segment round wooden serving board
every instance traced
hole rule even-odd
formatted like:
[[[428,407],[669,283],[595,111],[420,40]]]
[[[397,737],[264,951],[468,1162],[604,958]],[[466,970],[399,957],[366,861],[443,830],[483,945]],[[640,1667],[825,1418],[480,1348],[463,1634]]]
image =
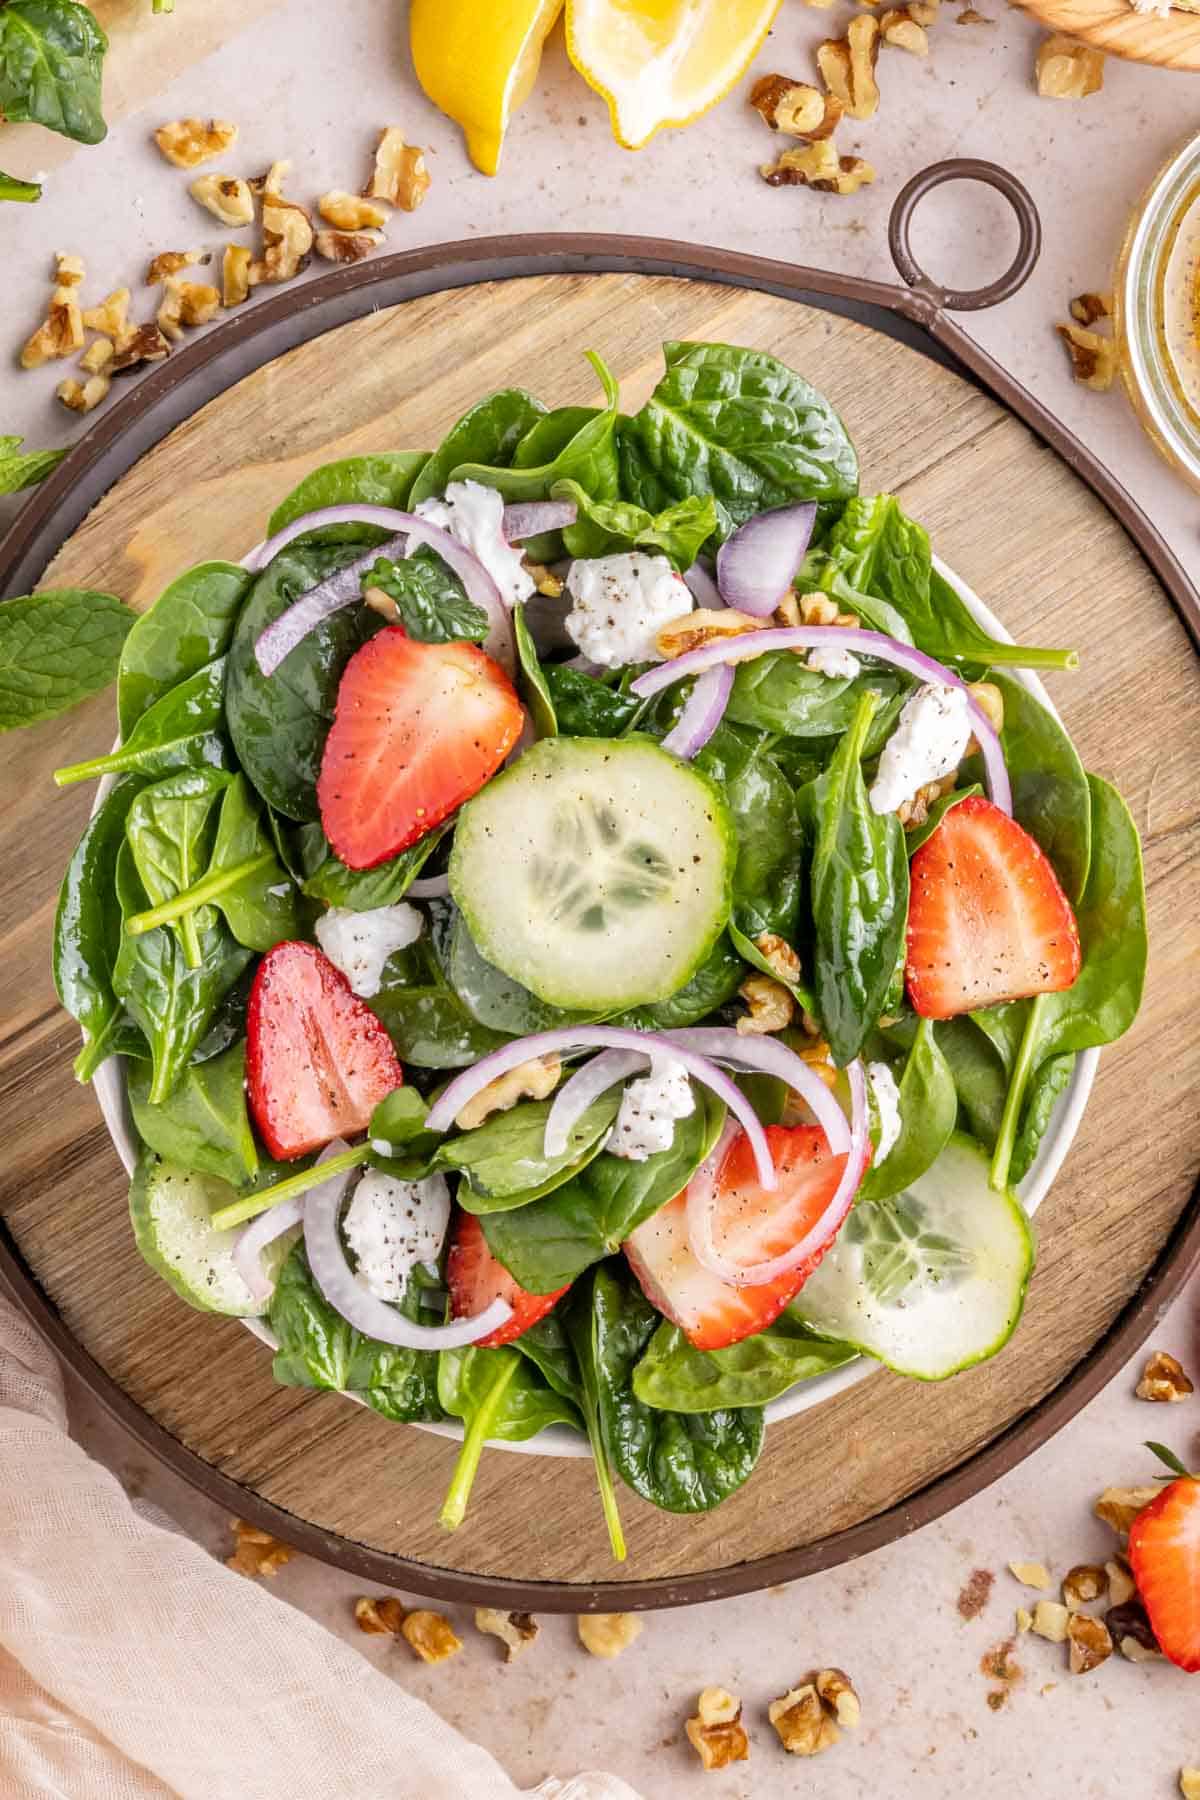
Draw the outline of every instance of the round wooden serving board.
[[[42,1322],[78,1360],[75,1342],[115,1384],[108,1396],[150,1440],[210,1491],[308,1549],[402,1588],[567,1609],[678,1602],[766,1584],[856,1554],[918,1525],[1003,1471],[1065,1420],[1150,1327],[1151,1309],[1126,1311],[1156,1264],[1160,1300],[1197,1249],[1194,1227],[1165,1255],[1200,1166],[1200,954],[1195,653],[1176,614],[1133,543],[1078,476],[978,385],[878,331],[829,311],[765,293],[637,274],[558,274],[433,293],[330,330],[230,386],[132,466],[62,547],[43,583],[95,585],[146,607],[174,574],[201,558],[238,557],[262,536],[270,509],[314,465],[359,451],[432,445],[466,406],[497,386],[525,384],[551,404],[595,401],[597,385],[581,353],[594,346],[621,377],[624,405],[633,410],[655,385],[664,338],[716,339],[772,350],[832,396],[859,448],[864,490],[892,489],[929,529],[939,552],[1024,639],[1080,646],[1082,670],[1049,683],[1087,764],[1120,786],[1144,835],[1154,940],[1149,985],[1137,1027],[1104,1057],[1083,1128],[1037,1221],[1042,1253],[1021,1330],[997,1360],[939,1387],[881,1373],[771,1432],[759,1468],[740,1494],[709,1516],[675,1518],[621,1494],[631,1553],[624,1570],[611,1564],[589,1463],[487,1452],[464,1527],[447,1537],[435,1522],[456,1449],[336,1397],[274,1386],[268,1352],[236,1322],[191,1312],[138,1258],[128,1229],[124,1180],[90,1094],[71,1079],[77,1032],[56,1008],[47,964],[56,890],[91,796],[52,788],[52,766],[103,751],[114,735],[110,695],[63,721],[6,739],[6,802],[0,824],[5,1041],[0,1049],[0,1218],[50,1304]]]
[[[1165,18],[1138,12],[1128,0],[1017,0],[1020,5],[1043,24],[1057,32],[1069,35],[1109,54],[1179,71],[1200,71],[1200,18],[1196,10],[1175,4]]]

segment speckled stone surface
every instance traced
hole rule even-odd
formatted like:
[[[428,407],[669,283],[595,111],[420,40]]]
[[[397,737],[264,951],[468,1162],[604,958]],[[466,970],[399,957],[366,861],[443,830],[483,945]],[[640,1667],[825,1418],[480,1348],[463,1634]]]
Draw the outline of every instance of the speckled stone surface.
[[[1079,105],[1039,100],[1029,78],[1038,31],[1021,13],[979,0],[992,24],[959,26],[946,6],[927,62],[885,51],[879,117],[840,136],[878,167],[878,184],[849,200],[765,187],[754,170],[772,151],[770,134],[736,96],[690,131],[669,134],[634,158],[612,144],[603,105],[572,71],[556,39],[493,183],[472,172],[456,129],[422,98],[408,68],[403,7],[372,0],[252,0],[180,0],[173,18],[151,20],[148,0],[129,0],[113,66],[118,117],[103,150],[69,154],[29,128],[3,134],[0,164],[15,173],[50,172],[42,206],[0,209],[4,335],[14,346],[42,317],[53,250],[84,254],[91,298],[126,282],[149,315],[136,284],[155,251],[222,241],[147,140],[157,122],[188,113],[233,117],[243,132],[231,169],[253,174],[274,157],[291,157],[296,197],[360,184],[376,128],[392,121],[429,148],[434,185],[425,208],[390,227],[394,247],[516,230],[589,229],[670,235],[889,279],[885,217],[898,186],[921,166],[950,155],[988,156],[1021,175],[1041,207],[1047,244],[1037,272],[1018,300],[967,321],[970,331],[1114,468],[1196,574],[1200,572],[1196,496],[1153,455],[1120,395],[1098,396],[1074,386],[1051,327],[1078,290],[1106,286],[1130,208],[1173,146],[1200,121],[1194,80],[1110,62],[1103,92]],[[1026,1635],[1011,1652],[1021,1674],[1006,1684],[986,1675],[980,1661],[1010,1637],[1023,1592],[1004,1567],[1010,1559],[1045,1561],[1056,1574],[1112,1549],[1109,1532],[1089,1515],[1091,1499],[1105,1484],[1148,1478],[1144,1436],[1165,1437],[1193,1461],[1200,1453],[1200,1400],[1156,1411],[1133,1399],[1133,1366],[1047,1448],[945,1520],[858,1563],[767,1594],[647,1618],[644,1634],[620,1661],[599,1663],[582,1652],[569,1619],[545,1619],[538,1643],[511,1669],[463,1617],[465,1652],[439,1669],[417,1666],[405,1648],[356,1633],[351,1610],[359,1585],[336,1571],[299,1559],[276,1576],[277,1592],[342,1634],[495,1752],[521,1784],[586,1766],[611,1766],[655,1800],[693,1794],[699,1771],[681,1728],[700,1686],[718,1681],[742,1695],[752,1739],[751,1762],[707,1779],[714,1794],[768,1800],[806,1793],[833,1800],[1072,1795],[1072,1800],[1170,1800],[1181,1763],[1200,1764],[1198,1689],[1170,1667],[1113,1661],[1089,1676],[1070,1677],[1062,1649]],[[966,284],[989,278],[1009,257],[1014,236],[1003,203],[977,189],[945,188],[917,220],[916,249],[938,279]],[[841,1665],[863,1695],[863,1727],[812,1765],[785,1758],[766,1720],[766,1704],[810,1667]],[[228,1521],[142,1454],[83,1394],[75,1394],[75,1428],[87,1446],[218,1553],[228,1544]],[[4,375],[0,425],[38,443],[65,442],[79,427],[51,399],[63,367],[22,374]],[[757,67],[807,76],[811,46],[844,18],[787,1]],[[1198,1365],[1195,1284],[1151,1340]],[[130,32],[187,34],[147,59],[131,74]],[[979,1569],[996,1577],[978,1617],[962,1618],[958,1598]]]

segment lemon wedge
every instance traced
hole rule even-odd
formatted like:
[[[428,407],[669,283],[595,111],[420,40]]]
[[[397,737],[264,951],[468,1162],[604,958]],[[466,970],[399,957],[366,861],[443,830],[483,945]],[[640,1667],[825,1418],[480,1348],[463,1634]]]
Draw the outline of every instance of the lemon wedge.
[[[464,129],[469,154],[477,167],[489,176],[497,173],[504,136],[513,114],[528,96],[535,82],[545,40],[562,10],[563,0],[411,0],[410,41],[416,74],[428,97]]]
[[[738,80],[756,54],[779,8],[781,0],[567,0],[567,46],[573,64],[608,103],[615,137],[626,149],[640,149],[662,126],[685,126],[720,100]]]

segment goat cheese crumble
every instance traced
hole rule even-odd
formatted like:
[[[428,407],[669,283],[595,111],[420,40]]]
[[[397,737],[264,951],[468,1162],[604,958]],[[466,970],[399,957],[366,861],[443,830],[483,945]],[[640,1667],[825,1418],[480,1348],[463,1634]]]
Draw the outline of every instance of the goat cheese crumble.
[[[535,584],[524,565],[522,551],[505,540],[502,527],[504,500],[498,491],[475,481],[449,483],[444,498],[419,502],[414,509],[418,516],[447,531],[456,541],[475,555],[495,581],[505,606],[511,609],[535,593]]]
[[[967,695],[962,689],[940,684],[921,686],[902,708],[896,728],[885,745],[868,799],[877,814],[892,812],[914,797],[920,788],[951,773],[963,758],[971,735]]]
[[[423,929],[423,916],[413,905],[402,902],[391,906],[362,911],[332,906],[316,921],[315,934],[322,951],[346,977],[354,993],[369,999],[379,992],[385,964],[391,955],[417,941]]]
[[[827,677],[853,679],[860,673],[861,663],[850,651],[831,646],[813,650],[808,655],[807,666]]]
[[[368,1170],[359,1182],[344,1220],[344,1235],[357,1261],[357,1277],[375,1297],[395,1303],[402,1299],[412,1270],[419,1264],[436,1265],[450,1219],[450,1195],[446,1179],[438,1174],[419,1181],[404,1181],[377,1170]]]
[[[667,559],[634,552],[591,559],[577,559],[572,564],[565,583],[573,605],[564,622],[567,632],[583,654],[596,664],[608,668],[664,660],[656,645],[657,632],[669,622],[694,609],[693,595]]]
[[[900,1135],[901,1123],[899,1089],[889,1066],[885,1062],[869,1062],[866,1071],[878,1118],[879,1138],[874,1155],[875,1165],[879,1164],[887,1157]]]
[[[644,1161],[651,1155],[670,1148],[673,1141],[676,1122],[690,1115],[695,1110],[695,1099],[685,1067],[670,1058],[652,1059],[648,1076],[627,1083],[618,1114],[606,1145],[611,1154],[633,1161]]]

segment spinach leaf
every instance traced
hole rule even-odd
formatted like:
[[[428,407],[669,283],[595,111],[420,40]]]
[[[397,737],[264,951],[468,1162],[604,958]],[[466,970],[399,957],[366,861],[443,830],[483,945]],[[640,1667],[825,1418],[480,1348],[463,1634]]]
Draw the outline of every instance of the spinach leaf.
[[[583,1404],[583,1391],[577,1363],[563,1324],[561,1309],[557,1307],[523,1332],[514,1346],[532,1361],[553,1389],[581,1409]]]
[[[739,957],[753,968],[777,981],[781,982],[792,994],[800,1006],[811,1014],[815,1014],[816,1003],[811,991],[802,978],[790,979],[780,972],[760,949],[757,943],[731,922],[728,931],[731,944]]]
[[[440,1135],[424,1129],[429,1106],[414,1087],[406,1085],[396,1089],[377,1105],[372,1114],[368,1134],[371,1154],[369,1159],[373,1166],[386,1167],[404,1179],[421,1179],[432,1166],[432,1159],[442,1140]],[[391,1165],[414,1162],[418,1167],[411,1175]]]
[[[896,715],[888,710],[890,703],[904,704],[914,685],[898,672],[882,667],[869,668],[853,678],[828,676],[807,667],[805,660],[789,650],[762,655],[737,667],[725,719],[766,732],[804,740],[839,736],[849,728],[864,692],[873,692],[880,700],[880,712],[890,725]],[[877,717],[861,752],[866,757],[882,746],[877,737],[880,721]]]
[[[245,1044],[243,1040],[205,1063],[189,1065],[173,1093],[161,1104],[149,1101],[150,1073],[148,1063],[133,1063],[127,1074],[127,1090],[134,1123],[143,1142],[165,1160],[180,1167],[214,1175],[237,1189],[254,1180],[258,1172],[258,1155],[248,1119],[245,1095]]]
[[[294,649],[270,678],[263,676],[253,653],[259,634],[305,592],[363,554],[360,545],[288,545],[256,580],[239,618],[228,657],[225,705],[228,728],[241,765],[258,792],[273,808],[290,818],[302,821],[317,819],[316,782],[343,669],[354,652],[383,621],[366,606],[346,607],[329,617]]]
[[[993,669],[988,678],[1000,690],[1004,703],[1004,723],[1001,739],[1012,787],[1014,815],[1050,858],[1069,898],[1076,903],[1085,890],[1091,851],[1092,804],[1087,777],[1075,749],[1062,726],[1022,683]],[[973,758],[966,774],[981,772],[981,765]]]
[[[544,1133],[552,1101],[523,1101],[503,1112],[494,1114],[477,1127],[444,1140],[433,1160],[434,1169],[459,1171],[467,1178],[458,1190],[458,1203],[471,1213],[483,1215],[527,1205],[562,1186],[599,1153],[620,1107],[621,1091],[619,1085],[594,1100],[572,1128],[565,1150],[551,1157],[544,1150]]]
[[[412,556],[398,561],[381,557],[362,578],[364,591],[369,587],[379,588],[396,603],[400,622],[408,636],[422,642],[483,641],[491,625],[486,613],[467,598],[462,582],[436,552],[422,545]]]
[[[857,489],[857,457],[845,428],[824,397],[799,376],[769,354],[726,345],[673,342],[663,346],[667,372],[648,402],[621,432],[621,493],[653,514],[675,501],[710,493],[716,501],[721,539],[756,513],[800,498],[834,503],[845,499]]]
[[[770,1327],[725,1349],[705,1352],[694,1348],[680,1329],[663,1319],[633,1371],[632,1382],[634,1397],[644,1405],[663,1411],[689,1414],[767,1404],[796,1385],[844,1365],[858,1355],[852,1346],[818,1338],[785,1311]]]
[[[827,771],[813,785],[814,845],[811,870],[811,904],[815,931],[814,984],[817,1009],[836,1063],[843,1067],[856,1056],[882,1012],[903,947],[908,905],[908,863],[903,830],[894,814],[876,814],[869,804],[859,757],[878,700],[867,692]]]
[[[958,1098],[951,1068],[939,1048],[931,1019],[920,1018],[899,1085],[900,1133],[885,1159],[871,1162],[856,1197],[861,1201],[875,1201],[907,1189],[935,1162],[956,1125]]]
[[[693,1092],[697,1103],[692,1114],[677,1122],[671,1147],[638,1162],[603,1151],[547,1196],[517,1210],[486,1214],[482,1225],[490,1250],[524,1288],[533,1293],[549,1293],[567,1285],[592,1264],[616,1252],[634,1229],[680,1193],[715,1145],[724,1123],[724,1107],[706,1093]]]
[[[488,1441],[524,1441],[553,1424],[565,1424],[578,1429],[581,1422],[575,1406],[545,1381],[536,1367],[513,1346],[488,1349],[472,1348],[442,1351],[438,1360],[438,1394],[444,1411],[464,1421],[463,1443],[440,1517],[441,1526],[451,1531],[462,1524],[483,1448]]]
[[[436,910],[432,908],[434,930],[424,933],[414,944],[394,954],[387,963],[380,992],[371,998],[371,1006],[389,1033],[399,1056],[407,1064],[443,1071],[468,1065],[510,1040],[508,1035],[481,1026],[471,1015],[448,980],[433,941],[437,931]]]
[[[65,449],[45,451],[21,452],[23,439],[19,436],[0,436],[0,495],[8,494],[37,485],[49,475],[67,453]],[[3,183],[8,182],[15,186],[34,188],[36,184],[15,182],[14,178],[0,175],[0,198],[33,200],[39,197],[40,189],[25,195],[3,194]]]
[[[134,778],[119,781],[90,820],[70,860],[60,889],[55,922],[53,950],[53,978],[61,1005],[81,1026],[84,1042],[73,1068],[78,1079],[85,1083],[111,1054],[137,1048],[145,1055],[146,1047],[113,988],[113,970],[121,939],[122,918],[115,885],[117,857],[125,840],[125,821],[140,786]]]
[[[213,661],[172,688],[141,715],[124,744],[107,755],[55,770],[55,784],[62,786],[108,774],[131,772],[149,780],[187,769],[221,769],[227,766],[228,754],[222,730],[226,658]]]
[[[1009,1180],[1015,1184],[1020,1182],[1032,1167],[1058,1100],[1069,1084],[1076,1064],[1076,1054],[1068,1052],[1050,1057],[1037,1068],[1031,1079],[1023,1116],[1014,1147],[1009,1170]]]
[[[401,900],[451,826],[449,822],[434,829],[403,852],[371,870],[351,870],[333,854],[320,824],[313,822],[299,827],[295,835],[296,862],[294,872],[298,875],[305,896],[361,912],[394,904]]]
[[[167,923],[161,916],[164,906],[193,887],[207,861],[211,843],[211,813],[233,778],[219,771],[204,769],[178,772],[142,790],[133,801],[126,822],[126,835],[140,881],[153,905],[149,918],[153,924]],[[196,969],[200,964],[199,929],[204,920],[185,910],[174,921],[188,969]],[[126,931],[137,930],[132,919],[126,918]]]
[[[586,354],[603,386],[607,403],[605,409],[587,420],[570,440],[557,451],[551,460],[538,465],[520,467],[463,459],[449,477],[455,481],[474,480],[499,491],[509,503],[546,498],[556,482],[569,479],[578,482],[589,494],[602,500],[615,496],[619,488],[615,433],[620,397],[616,382],[602,360],[593,351]]]
[[[734,874],[732,918],[738,930],[750,940],[770,931],[790,940],[795,935],[800,901],[802,836],[790,783],[770,754],[769,741],[759,733],[741,733],[723,722],[694,759],[695,765],[713,778],[721,789],[733,815],[738,841],[738,856]]]
[[[989,1148],[995,1143],[1003,1113],[1008,1084],[1004,1065],[994,1047],[972,1017],[963,1015],[937,1023],[937,1044],[953,1076],[963,1122],[973,1137]],[[893,1042],[901,1041],[917,1021],[912,1020],[884,1031],[884,1037]]]
[[[567,1024],[591,1022],[595,1014],[565,1011],[544,1002],[486,960],[478,950],[461,915],[455,907],[449,934],[445,972],[456,994],[471,1016],[482,1026],[512,1036],[522,1036]]]
[[[599,416],[600,409],[594,407],[566,406],[553,409],[536,419],[519,441],[510,459],[514,469],[529,469],[553,462],[588,423]]]
[[[569,736],[613,737],[623,735],[632,725],[642,711],[644,703],[621,689],[620,685],[611,684],[578,670],[559,664],[547,664],[542,671],[549,701],[555,711],[558,734]]]
[[[667,1000],[642,1006],[614,1018],[614,1024],[650,1031],[663,1031],[688,1027],[701,1021],[734,996],[745,974],[744,966],[732,943],[728,932],[723,932],[705,961],[685,985]]]
[[[937,828],[945,814],[962,800],[983,793],[979,783],[974,782],[966,786],[954,789],[938,797],[929,808],[925,821],[920,825],[906,831],[906,845],[910,861],[915,853]]]
[[[763,1417],[759,1408],[722,1409],[696,1414],[663,1411],[644,1405],[633,1392],[632,1375],[660,1321],[658,1314],[619,1265],[608,1263],[599,1265],[575,1287],[565,1303],[565,1325],[577,1358],[587,1402],[594,1408],[606,1459],[641,1497],[673,1513],[709,1511],[743,1484],[756,1465],[763,1441]]]
[[[30,453],[26,458],[8,457],[7,461],[13,463],[27,462],[34,465],[42,458],[54,458],[49,464],[39,470],[31,469],[23,473],[18,469],[6,470],[5,460],[0,460],[0,493],[11,492],[23,487],[34,485],[48,474],[56,461],[66,454],[64,450],[56,452]],[[42,187],[39,182],[27,181],[0,171],[0,202],[13,202],[32,203],[41,199]],[[6,473],[11,485],[5,486]],[[20,443],[19,439],[9,441]]]
[[[628,502],[595,500],[576,480],[561,480],[553,484],[552,498],[574,502],[578,510],[577,521],[562,532],[566,549],[573,558],[595,558],[638,550],[653,555],[666,555],[679,572],[690,568],[719,523],[712,495],[690,495],[656,515]]]
[[[90,9],[74,0],[10,0],[0,11],[0,113],[9,123],[34,122],[85,145],[99,143],[106,134],[101,98],[101,72],[108,41]]]
[[[524,389],[504,389],[480,401],[458,420],[416,477],[408,497],[411,509],[424,500],[442,496],[451,480],[464,478],[457,471],[466,463],[509,464],[521,439],[545,414],[545,407]]]
[[[512,614],[519,669],[518,684],[520,696],[526,707],[538,739],[557,735],[557,722],[552,695],[525,617],[525,607],[518,603]]]
[[[172,582],[149,610],[138,617],[123,646],[118,674],[118,712],[121,736],[127,741],[140,718],[169,692],[225,655],[231,641],[236,617],[253,578],[239,566],[219,561],[200,564]]]
[[[415,481],[428,460],[427,452],[385,452],[344,458],[321,466],[307,474],[270,516],[267,533],[271,537],[305,514],[335,505],[360,503],[405,509]],[[322,527],[320,542],[361,541],[364,531],[362,525]]]
[[[116,674],[122,645],[136,617],[116,596],[88,589],[44,590],[7,600],[0,607],[0,732],[32,725],[63,713],[106,687]],[[0,9],[0,23],[7,14]]]

